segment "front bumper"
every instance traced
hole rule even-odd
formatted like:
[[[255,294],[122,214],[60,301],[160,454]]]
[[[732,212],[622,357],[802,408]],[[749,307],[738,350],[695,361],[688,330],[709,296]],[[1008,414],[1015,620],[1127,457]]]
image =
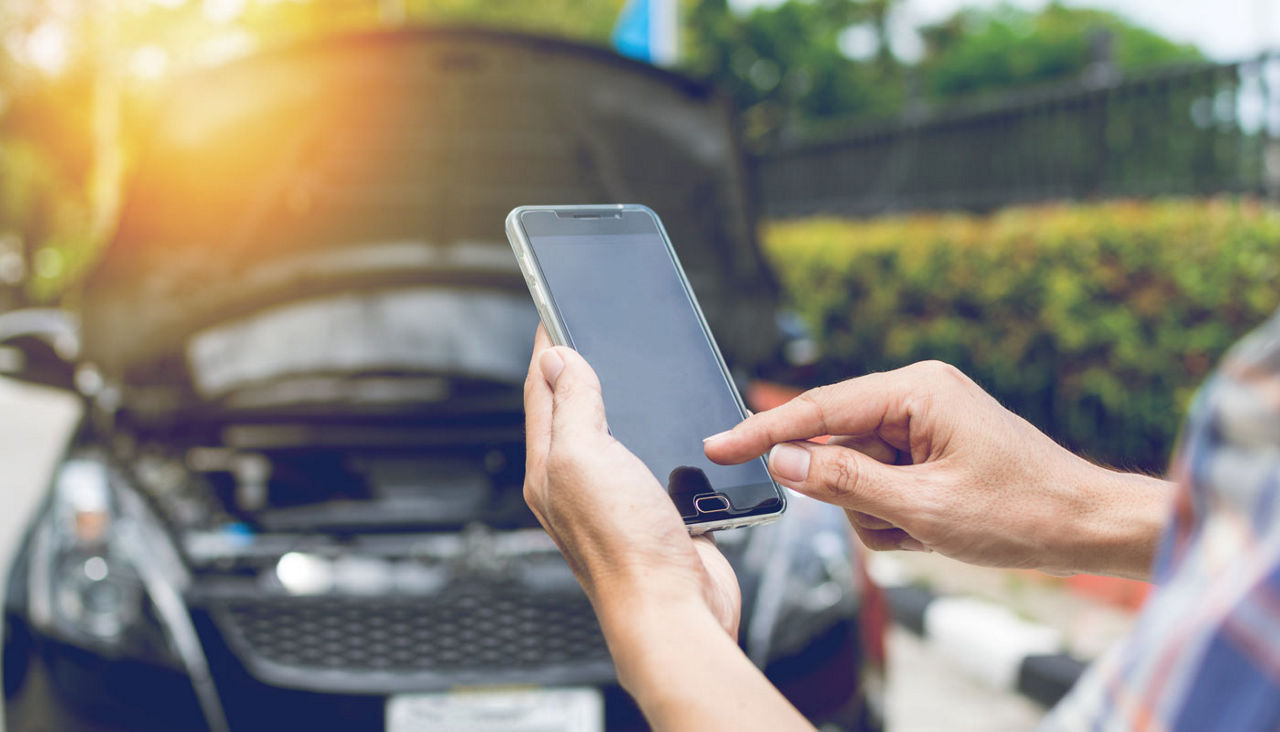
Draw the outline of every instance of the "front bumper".
[[[31,633],[29,626],[17,615],[7,614],[5,654],[6,729],[10,732],[91,732],[207,729],[189,680],[178,671],[122,659],[111,659]],[[381,730],[385,724],[386,693],[337,693],[281,687],[259,680],[221,637],[208,617],[195,616],[232,730],[324,729]],[[840,729],[879,729],[880,723],[867,709],[859,685],[860,652],[856,623],[845,619],[821,634],[802,653],[770,664],[765,673],[812,722]],[[639,710],[610,674],[592,685],[603,690],[607,730],[648,729]]]
[[[200,730],[208,729],[188,676],[178,670],[127,659],[113,659],[33,633],[24,619],[6,612],[4,633],[5,729],[9,732],[102,732],[122,730],[145,732]]]
[[[6,618],[5,692],[5,728],[10,732],[150,732],[208,730],[188,678],[176,671],[133,661],[110,659],[30,633],[22,619],[12,616]],[[206,640],[206,650],[231,730],[330,729],[355,730],[383,730],[387,694],[327,693],[267,685],[253,676],[224,643]],[[636,704],[609,676],[594,683],[604,694],[607,730],[646,729]]]

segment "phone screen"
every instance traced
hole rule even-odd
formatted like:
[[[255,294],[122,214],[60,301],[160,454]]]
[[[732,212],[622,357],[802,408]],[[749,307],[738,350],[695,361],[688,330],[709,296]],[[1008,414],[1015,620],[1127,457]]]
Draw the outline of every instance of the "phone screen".
[[[581,221],[544,211],[526,212],[521,219],[535,258],[571,345],[582,354],[599,375],[611,434],[641,459],[666,487],[686,520],[712,520],[778,511],[781,500],[762,459],[724,467],[704,457],[703,438],[735,426],[745,416],[677,268],[653,217],[643,211],[627,210],[606,218]],[[718,493],[729,502],[708,498]]]

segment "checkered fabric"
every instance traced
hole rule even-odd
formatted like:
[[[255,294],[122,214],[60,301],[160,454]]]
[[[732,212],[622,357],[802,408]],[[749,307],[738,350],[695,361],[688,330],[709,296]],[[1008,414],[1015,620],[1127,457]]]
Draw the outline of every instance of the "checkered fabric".
[[[1196,397],[1170,472],[1179,487],[1171,521],[1162,539],[1152,574],[1156,587],[1127,638],[1097,662],[1045,721],[1044,729],[1060,730],[1280,730],[1280,387],[1280,318],[1280,313],[1236,346]]]

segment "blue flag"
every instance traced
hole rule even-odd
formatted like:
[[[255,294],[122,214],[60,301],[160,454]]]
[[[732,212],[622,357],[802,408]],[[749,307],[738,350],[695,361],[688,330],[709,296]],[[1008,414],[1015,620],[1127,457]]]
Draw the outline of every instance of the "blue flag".
[[[662,65],[673,65],[676,60],[678,25],[676,0],[627,0],[611,35],[612,44],[620,54],[642,61]]]
[[[653,58],[651,0],[627,0],[612,33],[611,40],[616,50],[621,54],[641,61],[652,62]]]

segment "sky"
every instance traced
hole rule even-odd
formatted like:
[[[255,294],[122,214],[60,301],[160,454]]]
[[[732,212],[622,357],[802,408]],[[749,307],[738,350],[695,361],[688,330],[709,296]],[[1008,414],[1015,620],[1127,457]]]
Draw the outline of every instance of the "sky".
[[[1269,49],[1280,50],[1280,3],[1275,0],[1064,0],[1065,5],[1104,9],[1118,13],[1175,41],[1192,43],[1212,58],[1223,61],[1239,60]],[[898,16],[893,19],[894,50],[908,61],[918,50],[910,28],[944,19],[963,7],[992,7],[1003,0],[903,0]],[[776,5],[783,0],[729,0],[734,8],[745,9],[760,5]],[[1029,9],[1042,8],[1048,0],[1005,0],[1013,5]],[[859,40],[855,37],[850,40],[855,46]]]

